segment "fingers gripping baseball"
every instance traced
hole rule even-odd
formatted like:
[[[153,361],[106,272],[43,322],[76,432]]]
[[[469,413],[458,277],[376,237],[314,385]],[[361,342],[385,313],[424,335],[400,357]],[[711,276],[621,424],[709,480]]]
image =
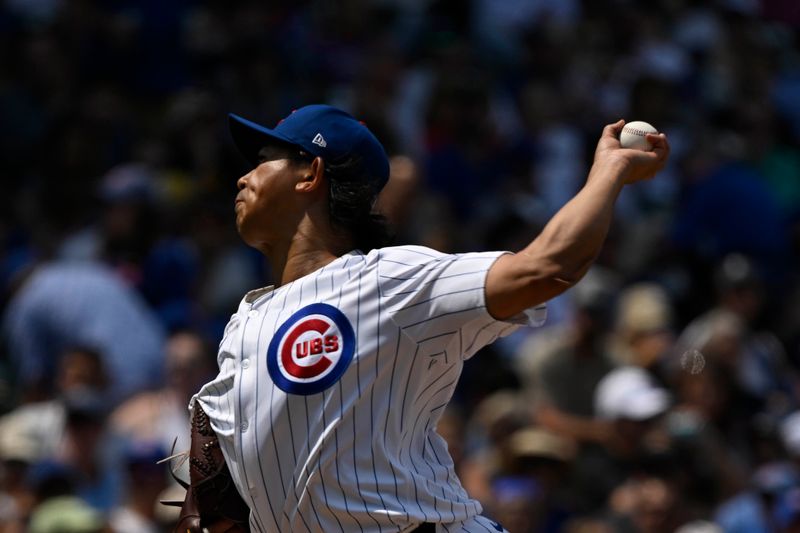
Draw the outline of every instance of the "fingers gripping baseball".
[[[615,123],[606,125],[597,146],[595,154],[595,164],[601,164],[608,163],[624,165],[625,170],[623,174],[626,185],[651,178],[664,168],[669,157],[670,147],[666,135],[662,133],[644,133],[644,139],[647,143],[641,143],[642,147],[649,145],[651,149],[633,148],[624,148],[619,140],[625,125],[625,120],[620,120]]]

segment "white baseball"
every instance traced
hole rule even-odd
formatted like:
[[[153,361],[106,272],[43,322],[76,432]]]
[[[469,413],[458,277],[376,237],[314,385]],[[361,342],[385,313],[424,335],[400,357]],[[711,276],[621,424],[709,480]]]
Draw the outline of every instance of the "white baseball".
[[[652,144],[644,137],[648,133],[659,133],[653,126],[646,122],[640,121],[633,121],[628,123],[624,126],[620,135],[620,144],[622,148],[639,149],[637,150],[648,151],[652,150]]]

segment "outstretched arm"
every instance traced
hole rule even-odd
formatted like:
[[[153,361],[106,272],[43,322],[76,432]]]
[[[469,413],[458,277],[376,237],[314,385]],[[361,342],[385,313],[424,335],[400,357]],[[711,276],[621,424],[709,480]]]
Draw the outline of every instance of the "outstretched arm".
[[[529,308],[553,298],[575,284],[582,278],[598,255],[609,229],[616,200],[624,185],[651,178],[665,166],[669,153],[669,145],[664,134],[648,134],[647,138],[653,144],[653,150],[648,152],[620,148],[619,136],[625,122],[621,120],[605,127],[596,149],[594,160],[585,185],[548,223],[540,234],[520,253],[500,257],[489,271],[486,283],[486,302],[488,311],[497,319],[510,318]]]

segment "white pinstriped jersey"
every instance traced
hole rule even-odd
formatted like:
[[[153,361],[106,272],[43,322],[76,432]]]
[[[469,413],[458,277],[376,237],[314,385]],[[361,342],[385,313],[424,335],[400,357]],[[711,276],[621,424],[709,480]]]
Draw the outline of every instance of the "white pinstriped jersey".
[[[481,512],[480,504],[468,496],[455,475],[445,441],[435,431],[438,419],[453,394],[464,360],[484,346],[524,324],[539,325],[545,320],[545,306],[534,308],[513,323],[497,321],[487,313],[484,297],[485,278],[490,266],[502,252],[447,255],[416,245],[345,254],[319,270],[276,289],[268,288],[248,292],[228,324],[218,353],[219,375],[195,396],[211,419],[238,490],[251,509],[251,529],[255,532],[343,531],[350,532],[405,531],[424,521],[451,524],[470,520]]]

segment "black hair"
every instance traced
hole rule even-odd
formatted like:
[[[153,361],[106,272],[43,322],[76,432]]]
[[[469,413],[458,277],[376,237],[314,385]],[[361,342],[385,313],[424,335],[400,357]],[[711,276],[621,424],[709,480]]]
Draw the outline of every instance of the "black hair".
[[[329,187],[328,196],[329,220],[334,229],[346,233],[353,248],[366,252],[389,245],[393,239],[386,217],[374,211],[374,207],[380,188],[375,184],[375,180],[365,172],[360,156],[351,155],[334,161],[324,161],[324,175]],[[307,164],[314,160],[314,156],[294,145],[275,142],[272,146],[280,150],[278,157],[286,158],[295,163]]]
[[[345,231],[351,237],[353,247],[364,252],[389,245],[392,239],[387,220],[383,215],[374,211],[375,202],[380,191],[371,177],[365,174],[360,157],[351,156],[338,161],[325,162],[324,174],[329,185],[329,216],[332,227]]]

